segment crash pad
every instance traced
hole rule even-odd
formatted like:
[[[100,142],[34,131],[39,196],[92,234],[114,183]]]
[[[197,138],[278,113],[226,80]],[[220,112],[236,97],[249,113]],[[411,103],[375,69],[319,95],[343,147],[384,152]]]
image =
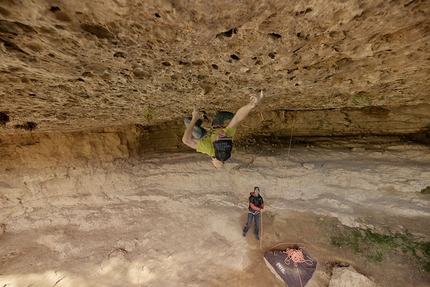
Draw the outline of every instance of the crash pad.
[[[266,264],[270,270],[274,273],[277,278],[286,283],[288,287],[304,287],[308,282],[311,278],[315,270],[317,265],[317,261],[301,249],[299,249],[303,254],[302,258],[305,259],[300,263],[294,262],[291,257],[287,254],[287,250],[275,251],[269,251],[265,252],[264,257]]]

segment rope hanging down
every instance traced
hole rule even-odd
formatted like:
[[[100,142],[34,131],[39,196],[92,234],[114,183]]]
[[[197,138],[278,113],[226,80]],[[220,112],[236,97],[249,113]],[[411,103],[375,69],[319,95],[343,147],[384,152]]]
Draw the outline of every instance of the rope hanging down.
[[[261,233],[260,242],[260,250],[262,250],[264,252],[271,250],[276,247],[280,245],[294,245],[301,244],[303,249],[305,246],[304,244],[300,243],[295,243],[285,242],[279,243],[267,249],[263,249],[262,247],[263,235],[263,214],[261,214],[260,227]],[[292,117],[292,124],[291,128],[289,144],[286,161],[288,162],[290,154],[290,152],[292,144],[293,133],[294,127],[294,114]],[[273,206],[276,205],[280,195],[279,191],[275,202],[273,205]],[[272,205],[270,205],[271,206],[272,208]]]
[[[305,255],[302,250],[305,247],[303,243],[295,243],[285,242],[279,243],[263,251],[262,245],[263,237],[263,217],[261,214],[260,227],[261,232],[260,243],[260,249],[264,252],[271,250],[280,245],[285,245],[287,244],[294,247],[289,247],[284,250],[286,251],[279,251],[286,255],[284,262],[286,266],[293,266],[289,264],[292,262],[297,273],[297,279],[301,287],[302,287],[306,284],[312,275],[313,271],[309,274],[305,272],[307,274],[303,274],[303,279],[299,267],[299,263],[307,266],[315,268],[317,262],[310,259],[313,259],[307,256],[305,260]],[[289,146],[286,160],[287,164],[290,156],[290,152],[292,143],[293,132],[294,126],[294,115],[292,118],[292,122],[290,138]],[[275,206],[279,198],[279,191],[275,202],[271,207]],[[265,254],[265,258],[266,260],[266,254],[272,254],[270,252]],[[284,279],[285,282],[292,279]],[[268,255],[267,259],[272,255]],[[278,250],[273,252],[279,252]],[[302,265],[300,267],[301,268],[304,266]]]

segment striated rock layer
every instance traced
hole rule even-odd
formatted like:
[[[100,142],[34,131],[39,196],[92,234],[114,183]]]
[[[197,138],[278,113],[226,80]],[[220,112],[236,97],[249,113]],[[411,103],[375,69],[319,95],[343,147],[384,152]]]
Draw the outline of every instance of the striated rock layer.
[[[430,276],[422,267],[429,259],[417,245],[410,249],[377,244],[369,240],[359,252],[353,242],[337,248],[332,237],[357,227],[359,234],[369,231],[391,237],[395,235],[425,243],[430,241],[429,209],[430,147],[414,144],[404,145],[391,140],[385,143],[364,144],[360,142],[336,145],[332,140],[308,146],[293,143],[291,150],[255,142],[252,147],[261,147],[249,152],[236,151],[223,170],[215,170],[206,157],[195,152],[157,153],[138,158],[126,159],[124,135],[117,137],[112,133],[80,134],[84,142],[73,147],[67,136],[55,137],[55,144],[48,145],[50,138],[40,138],[40,142],[18,147],[20,155],[1,164],[8,169],[0,171],[0,286],[58,286],[108,287],[127,286],[218,286],[245,287],[252,281],[256,286],[283,286],[264,264],[263,250],[282,242],[295,242],[304,244],[308,253],[319,262],[313,277],[313,287],[328,287],[332,273],[329,267],[343,261],[374,281],[379,286],[401,287],[406,286],[427,287]],[[254,239],[253,229],[243,238],[242,230],[246,221],[249,193],[255,185],[259,185],[266,204],[262,218],[261,245]],[[23,162],[30,159],[32,163],[23,168]]]

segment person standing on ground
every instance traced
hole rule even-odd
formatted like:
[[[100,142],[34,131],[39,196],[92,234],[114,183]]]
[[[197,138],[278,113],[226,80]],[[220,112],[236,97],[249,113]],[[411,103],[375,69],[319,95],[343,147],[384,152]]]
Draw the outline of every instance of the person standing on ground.
[[[254,220],[254,234],[257,240],[259,240],[259,233],[260,215],[262,211],[264,208],[264,202],[262,197],[260,194],[260,190],[258,186],[256,186],[255,188],[254,186],[254,191],[250,193],[249,200],[248,217],[247,222],[243,230],[243,236],[245,237],[251,225],[253,218]]]
[[[228,160],[231,156],[233,138],[236,132],[236,129],[240,122],[244,120],[251,110],[260,102],[263,97],[263,93],[262,90],[259,96],[251,96],[250,102],[246,105],[241,107],[234,116],[229,112],[217,112],[212,123],[212,128],[208,131],[201,127],[202,123],[200,116],[201,112],[194,109],[191,118],[187,118],[184,122],[187,127],[182,138],[183,143],[199,152],[207,154],[212,157],[212,162],[215,167],[222,167],[226,160]],[[224,122],[231,119],[231,122],[225,127],[221,126]]]

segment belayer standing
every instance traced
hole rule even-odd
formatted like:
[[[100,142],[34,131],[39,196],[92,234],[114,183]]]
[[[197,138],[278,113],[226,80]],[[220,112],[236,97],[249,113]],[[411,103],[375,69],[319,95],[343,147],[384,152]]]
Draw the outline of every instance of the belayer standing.
[[[249,200],[248,217],[247,222],[243,230],[243,236],[245,237],[251,225],[252,221],[253,218],[254,220],[254,234],[257,240],[259,240],[259,232],[260,216],[261,212],[264,208],[264,202],[262,197],[260,194],[260,190],[258,186],[254,187],[254,191],[250,193]]]
[[[183,143],[199,152],[207,154],[211,156],[213,165],[218,168],[223,166],[224,162],[231,157],[233,138],[236,132],[236,129],[240,122],[245,119],[251,110],[260,102],[263,97],[263,93],[262,90],[259,96],[251,96],[250,102],[239,109],[234,116],[229,112],[217,112],[214,116],[214,120],[212,123],[212,128],[208,131],[201,127],[200,112],[195,109],[193,110],[192,117],[185,119],[185,125],[187,126],[182,139]],[[225,127],[222,126],[223,122],[231,119],[230,123]]]

